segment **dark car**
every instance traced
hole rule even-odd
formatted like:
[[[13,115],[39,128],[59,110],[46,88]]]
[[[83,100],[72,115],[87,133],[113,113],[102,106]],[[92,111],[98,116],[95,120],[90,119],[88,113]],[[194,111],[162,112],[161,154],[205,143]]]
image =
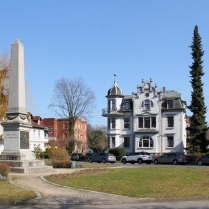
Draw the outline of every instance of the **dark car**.
[[[185,155],[183,154],[185,153],[168,153],[156,158],[153,160],[154,164],[175,164],[173,165],[182,164],[187,164],[188,162],[188,161]]]
[[[95,162],[104,163],[108,162],[113,163],[117,162],[116,161],[116,158],[113,154],[109,153],[94,153],[93,155],[88,158],[89,163]]]
[[[81,153],[72,153],[71,158],[72,161],[84,161],[85,160],[85,156]]]
[[[95,153],[91,153],[89,152],[85,154],[85,161],[89,161],[89,157],[90,157]]]
[[[209,165],[209,154],[205,155],[207,156],[202,156],[201,158],[197,158],[196,160],[196,164],[200,166],[205,165]]]
[[[134,163],[142,164],[143,163],[151,164],[153,159],[152,160],[152,155],[150,153],[144,152],[138,152],[134,153],[130,153],[126,156],[124,156],[121,158],[121,162],[124,164],[129,163],[135,164]]]

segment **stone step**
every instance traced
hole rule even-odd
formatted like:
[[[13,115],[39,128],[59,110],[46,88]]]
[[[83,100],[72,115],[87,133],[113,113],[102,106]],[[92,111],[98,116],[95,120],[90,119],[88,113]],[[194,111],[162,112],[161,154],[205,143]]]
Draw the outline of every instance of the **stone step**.
[[[47,166],[46,165],[42,166],[28,167],[12,167],[10,168],[10,172],[21,173],[40,173],[48,171],[53,171],[53,167],[51,166]]]
[[[11,167],[29,167],[40,166],[44,166],[45,164],[46,163],[42,160],[21,160],[23,161],[15,160],[17,161],[11,160],[0,160],[0,162],[5,162],[9,163]]]
[[[36,160],[36,159],[35,155],[33,155],[31,154],[29,159],[28,156],[29,155],[21,154],[1,154],[0,156],[0,160],[28,160],[28,159],[32,160]]]

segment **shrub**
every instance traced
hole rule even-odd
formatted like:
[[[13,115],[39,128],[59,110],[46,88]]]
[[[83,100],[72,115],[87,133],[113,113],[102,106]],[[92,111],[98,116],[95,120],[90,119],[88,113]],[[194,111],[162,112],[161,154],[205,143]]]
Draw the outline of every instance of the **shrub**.
[[[188,163],[193,164],[194,164],[196,159],[202,156],[199,152],[198,154],[187,154],[186,156],[188,160]]]
[[[10,169],[10,167],[9,163],[5,162],[0,162],[0,174],[3,176],[7,177],[9,173]]]
[[[53,168],[70,168],[71,166],[71,162],[68,158],[68,160],[58,160],[54,159],[53,158],[52,163]]]
[[[47,153],[50,159],[51,159],[52,165],[55,168],[69,168],[71,165],[70,157],[67,150],[64,148],[56,148],[55,147],[47,149]]]
[[[46,151],[45,152],[41,152],[40,154],[40,158],[43,159],[49,159],[49,157]]]
[[[122,156],[126,155],[126,153],[125,149],[117,147],[118,148],[111,148],[109,151],[109,153],[114,154],[116,156],[116,160],[120,161],[122,157]]]

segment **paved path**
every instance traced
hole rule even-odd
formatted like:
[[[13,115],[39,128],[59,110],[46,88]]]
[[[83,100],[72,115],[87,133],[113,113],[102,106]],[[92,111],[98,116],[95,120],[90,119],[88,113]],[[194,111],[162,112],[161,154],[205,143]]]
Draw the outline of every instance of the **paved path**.
[[[38,174],[19,174],[13,173],[9,175],[12,177],[12,182],[18,186],[31,190],[37,193],[38,197],[34,200],[29,201],[32,203],[36,203],[36,202],[40,203],[63,204],[123,204],[138,203],[148,201],[148,199],[144,199],[115,195],[98,192],[88,191],[59,186],[49,183],[43,180],[46,175],[62,173],[67,173],[75,171],[75,169],[53,169],[53,171],[49,173],[49,172]]]

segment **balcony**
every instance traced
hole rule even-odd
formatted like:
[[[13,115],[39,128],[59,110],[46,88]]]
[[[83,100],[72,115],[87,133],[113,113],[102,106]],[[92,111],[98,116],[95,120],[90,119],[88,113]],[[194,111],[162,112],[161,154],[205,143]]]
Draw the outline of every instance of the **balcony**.
[[[113,110],[114,109],[111,110],[107,108],[103,108],[105,109],[102,109],[102,116],[105,117],[115,116],[119,116],[123,115],[123,112],[120,110],[115,109]]]

